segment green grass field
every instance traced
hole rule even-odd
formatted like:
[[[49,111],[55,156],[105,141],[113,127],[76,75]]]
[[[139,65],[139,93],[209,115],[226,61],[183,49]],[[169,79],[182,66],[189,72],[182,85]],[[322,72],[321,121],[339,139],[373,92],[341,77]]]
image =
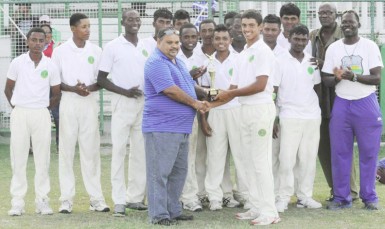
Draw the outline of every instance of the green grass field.
[[[43,228],[144,228],[160,227],[150,225],[147,220],[147,212],[127,211],[127,216],[123,218],[114,218],[111,213],[98,213],[89,211],[89,198],[84,187],[80,172],[79,159],[77,156],[74,163],[76,178],[76,197],[74,201],[74,209],[72,214],[65,215],[57,213],[59,206],[59,198],[60,194],[58,176],[58,155],[52,152],[51,159],[51,206],[55,213],[51,216],[42,216],[34,213],[35,208],[34,203],[34,187],[33,183],[34,171],[33,159],[30,155],[28,163],[28,177],[29,187],[27,195],[25,199],[26,203],[26,214],[20,217],[8,217],[7,212],[10,208],[10,203],[11,197],[9,193],[9,188],[11,177],[11,171],[8,145],[0,145],[0,228],[34,228],[38,229]],[[274,228],[385,228],[385,185],[377,184],[377,191],[380,198],[380,205],[384,207],[377,211],[369,211],[362,209],[363,205],[359,200],[355,202],[352,209],[340,211],[330,211],[323,209],[312,210],[304,209],[297,209],[294,204],[295,199],[289,206],[289,210],[281,214],[282,222],[276,225],[269,226]],[[235,219],[235,213],[244,211],[241,209],[230,209],[226,208],[218,212],[210,212],[207,208],[202,212],[194,213],[195,221],[185,222],[173,227],[184,228],[251,228],[247,221],[240,221]],[[107,203],[112,207],[110,176],[110,163],[111,157],[108,155],[102,155],[102,186]],[[329,191],[320,166],[318,164],[316,179],[314,186],[314,199],[321,201],[324,205]],[[382,150],[381,157],[385,156]]]

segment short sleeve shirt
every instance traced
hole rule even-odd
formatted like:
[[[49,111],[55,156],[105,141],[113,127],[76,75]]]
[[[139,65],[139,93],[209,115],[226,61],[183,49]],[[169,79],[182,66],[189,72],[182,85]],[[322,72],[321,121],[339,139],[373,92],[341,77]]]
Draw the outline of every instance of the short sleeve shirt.
[[[244,50],[239,54],[237,64],[237,71],[235,72],[231,82],[232,85],[236,85],[240,88],[248,86],[258,80],[258,77],[264,75],[268,76],[268,80],[264,91],[248,96],[239,97],[239,102],[242,104],[254,105],[257,104],[264,104],[273,103],[272,95],[273,91],[273,69],[275,66],[276,60],[272,50],[264,43],[262,39],[260,39],[254,43],[254,44],[247,48],[246,45]]]
[[[7,75],[8,79],[15,81],[15,85],[11,101],[11,105],[27,108],[45,108],[49,106],[49,99],[50,87],[53,86],[60,85],[60,78],[58,70],[55,64],[48,58],[43,55],[37,67],[35,69],[35,63],[31,59],[28,52],[14,59],[11,63]]]
[[[314,85],[321,83],[320,73],[316,66],[312,65],[310,61],[311,56],[305,52],[305,55],[301,63],[287,51],[277,58],[278,62],[276,74],[276,85],[278,88],[278,106],[280,111],[279,116],[281,118],[313,119],[321,118],[321,111],[319,105],[318,97],[314,89]]]
[[[383,64],[380,52],[378,46],[372,41],[366,38],[360,37],[359,41],[352,45],[347,45],[343,43],[343,39],[337,41],[330,45],[326,52],[325,60],[322,71],[329,74],[333,74],[334,67],[346,69],[350,67],[353,72],[359,75],[370,75],[370,69],[377,67],[383,67]],[[359,82],[353,82],[349,80],[341,80],[336,86],[336,94],[343,99],[352,100],[360,99],[368,96],[376,91],[376,87],[373,85],[366,85]]]
[[[176,57],[176,65],[157,48],[156,48],[153,53],[147,61],[144,68],[145,82],[144,95],[145,93],[145,101],[142,125],[142,130],[144,133],[149,132],[160,132],[183,133],[189,134],[192,130],[192,125],[196,112],[192,107],[178,102],[165,95],[163,91],[172,86],[177,86],[187,94],[195,99],[197,98],[195,93],[194,82],[187,69],[183,61]]]
[[[88,40],[83,48],[78,48],[74,42],[72,38],[71,38],[53,50],[52,59],[58,67],[60,74],[62,82],[70,86],[75,86],[79,81],[83,83],[88,86],[97,82],[97,77],[100,58],[102,52],[101,48],[90,42]]]
[[[215,74],[215,78],[214,85],[211,84],[211,80],[209,75],[207,71],[204,75],[204,82],[202,82],[202,86],[203,85],[211,87],[213,86],[216,89],[228,90],[230,86],[232,77],[233,77],[234,73],[234,71],[238,71],[236,69],[237,58],[239,54],[236,54],[230,51],[230,53],[228,57],[222,62],[221,62],[216,58],[212,61],[214,62]],[[241,105],[238,101],[238,97],[237,97],[227,103],[212,109],[227,109],[237,107]],[[205,65],[208,66],[209,64],[209,60],[206,60]],[[216,53],[214,53],[215,57]]]
[[[144,65],[147,58],[146,53],[143,53],[144,46],[141,40],[139,40],[136,46],[131,43],[125,39],[123,35],[122,35],[117,38],[106,44],[103,51],[99,67],[99,70],[109,73],[113,83],[118,86],[125,89],[129,89],[133,87],[139,86],[139,89],[143,90],[144,84]]]

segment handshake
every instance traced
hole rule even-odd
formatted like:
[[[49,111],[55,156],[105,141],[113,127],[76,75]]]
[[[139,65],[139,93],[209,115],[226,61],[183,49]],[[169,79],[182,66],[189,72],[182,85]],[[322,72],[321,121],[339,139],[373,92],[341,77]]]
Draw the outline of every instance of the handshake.
[[[207,101],[203,101],[195,100],[194,104],[193,105],[194,109],[195,109],[201,113],[202,114],[206,113],[207,112],[212,108],[211,104]]]
[[[235,96],[232,92],[231,94],[231,90],[219,90],[219,93],[215,96],[211,102],[206,101],[202,101],[196,100],[193,105],[194,109],[195,109],[201,113],[203,114],[207,112],[212,108],[219,106],[228,102],[232,100]]]

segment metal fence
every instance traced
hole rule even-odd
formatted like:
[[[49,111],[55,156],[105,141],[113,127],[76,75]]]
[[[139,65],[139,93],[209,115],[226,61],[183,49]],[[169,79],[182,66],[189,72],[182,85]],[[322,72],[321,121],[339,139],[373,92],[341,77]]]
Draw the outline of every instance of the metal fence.
[[[193,23],[198,24],[202,19],[213,18],[218,22],[223,22],[224,14],[230,11],[237,11],[241,12],[247,9],[256,9],[261,11],[262,15],[273,14],[279,15],[279,10],[282,4],[290,1],[271,1],[213,0],[204,1],[182,0],[95,0],[77,0],[32,0],[28,1],[18,0],[0,0],[0,109],[0,132],[9,131],[9,117],[11,109],[3,93],[8,67],[12,59],[23,51],[23,35],[29,27],[28,23],[20,24],[20,20],[27,18],[34,25],[39,25],[39,18],[43,15],[49,16],[53,30],[52,36],[57,44],[70,38],[72,34],[69,25],[69,16],[76,12],[84,12],[91,20],[91,33],[90,40],[102,47],[108,42],[118,36],[123,31],[120,23],[122,11],[126,8],[135,8],[140,12],[142,19],[142,24],[139,36],[143,38],[152,35],[154,30],[152,26],[152,15],[157,8],[167,8],[173,12],[179,9],[184,9],[189,12]],[[352,1],[346,2],[341,0],[334,1],[339,12],[350,9],[354,9],[359,13],[361,24],[360,33],[374,40],[378,43],[385,43],[385,0]],[[306,25],[312,30],[320,27],[317,15],[317,10],[322,1],[295,1],[301,10],[301,22]],[[110,116],[110,93],[100,90],[100,125],[102,132],[104,129],[104,120]],[[385,102],[381,99],[381,107],[385,110]],[[26,8],[22,4],[27,2],[31,5]],[[379,94],[385,99],[385,90]],[[382,53],[385,55],[385,48]]]

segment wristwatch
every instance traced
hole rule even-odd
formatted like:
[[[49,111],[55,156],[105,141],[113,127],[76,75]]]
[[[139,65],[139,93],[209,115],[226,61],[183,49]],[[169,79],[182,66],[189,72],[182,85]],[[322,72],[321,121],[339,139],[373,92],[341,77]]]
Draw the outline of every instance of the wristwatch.
[[[353,72],[352,82],[357,82],[357,78],[358,78],[356,74],[354,73]]]

